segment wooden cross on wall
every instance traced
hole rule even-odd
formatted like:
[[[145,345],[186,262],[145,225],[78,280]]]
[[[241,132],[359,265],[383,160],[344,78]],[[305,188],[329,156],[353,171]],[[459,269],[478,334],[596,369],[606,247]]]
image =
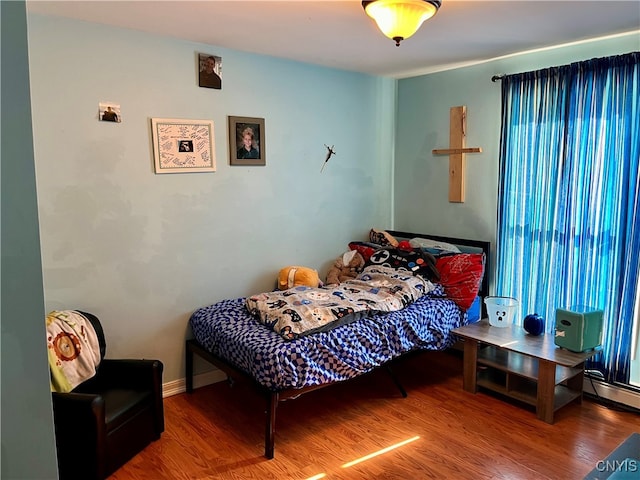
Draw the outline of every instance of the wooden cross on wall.
[[[466,162],[465,153],[482,153],[482,147],[465,148],[466,128],[466,106],[458,106],[450,108],[450,144],[449,149],[433,149],[432,152],[435,155],[449,154],[449,202],[456,203],[463,203],[465,200],[465,181],[464,183]]]

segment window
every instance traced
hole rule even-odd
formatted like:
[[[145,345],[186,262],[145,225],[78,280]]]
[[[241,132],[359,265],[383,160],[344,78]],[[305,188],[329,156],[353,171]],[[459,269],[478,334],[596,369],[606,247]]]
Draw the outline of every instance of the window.
[[[608,382],[629,383],[634,337],[638,284],[640,262],[640,52],[605,58],[503,77],[502,83],[502,127],[500,160],[501,172],[499,196],[496,289],[498,294],[519,298],[523,314],[536,312],[545,316],[547,333],[554,332],[555,309],[583,306],[604,310],[604,328],[603,351],[594,357],[589,368],[600,370]]]

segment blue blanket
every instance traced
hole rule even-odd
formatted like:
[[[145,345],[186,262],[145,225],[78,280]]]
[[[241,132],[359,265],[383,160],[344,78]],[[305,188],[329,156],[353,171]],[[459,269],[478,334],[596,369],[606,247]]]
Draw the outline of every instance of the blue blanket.
[[[289,342],[248,313],[245,306],[246,298],[229,299],[195,310],[190,319],[190,325],[196,340],[207,350],[248,374],[260,384],[270,390],[278,390],[324,384],[354,378],[412,350],[440,350],[450,347],[456,341],[450,330],[466,323],[466,317],[452,300],[446,299],[442,285],[435,285],[435,289],[402,310],[386,313],[378,313],[326,331],[303,336]]]

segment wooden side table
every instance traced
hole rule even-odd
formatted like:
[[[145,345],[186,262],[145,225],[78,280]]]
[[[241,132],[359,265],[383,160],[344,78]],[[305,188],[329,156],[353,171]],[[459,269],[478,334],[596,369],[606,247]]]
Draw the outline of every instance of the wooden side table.
[[[518,326],[494,327],[485,319],[479,322],[454,329],[453,333],[464,338],[464,362],[463,385],[465,391],[476,393],[478,386],[494,391],[536,407],[537,418],[552,424],[555,411],[575,400],[581,402],[582,398],[584,371],[584,362],[599,350],[577,353],[557,347],[551,335],[531,336]]]

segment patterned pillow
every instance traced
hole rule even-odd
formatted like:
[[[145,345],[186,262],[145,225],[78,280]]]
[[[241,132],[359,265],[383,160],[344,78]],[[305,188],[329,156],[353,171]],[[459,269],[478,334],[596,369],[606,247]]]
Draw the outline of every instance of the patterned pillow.
[[[428,239],[417,237],[409,240],[410,245],[415,248],[421,248],[428,251],[434,250],[442,252],[448,252],[461,253],[461,250],[456,246],[452,244],[444,242]]]
[[[397,247],[399,243],[397,239],[387,232],[382,230],[371,229],[369,236],[370,242],[374,243],[381,246],[388,246]]]
[[[435,265],[436,261],[435,257],[418,249],[407,250],[391,247],[383,247],[375,251],[365,263],[365,267],[372,265],[381,265],[390,267],[396,269],[404,269],[414,274],[412,275],[419,275],[428,280],[435,281],[439,280],[439,273]]]
[[[466,311],[470,308],[478,294],[479,289],[482,282],[484,272],[485,256],[483,253],[478,253],[468,254],[463,253],[451,255],[436,257],[436,267],[440,274],[440,282],[443,286],[447,297],[454,301],[460,308]]]

